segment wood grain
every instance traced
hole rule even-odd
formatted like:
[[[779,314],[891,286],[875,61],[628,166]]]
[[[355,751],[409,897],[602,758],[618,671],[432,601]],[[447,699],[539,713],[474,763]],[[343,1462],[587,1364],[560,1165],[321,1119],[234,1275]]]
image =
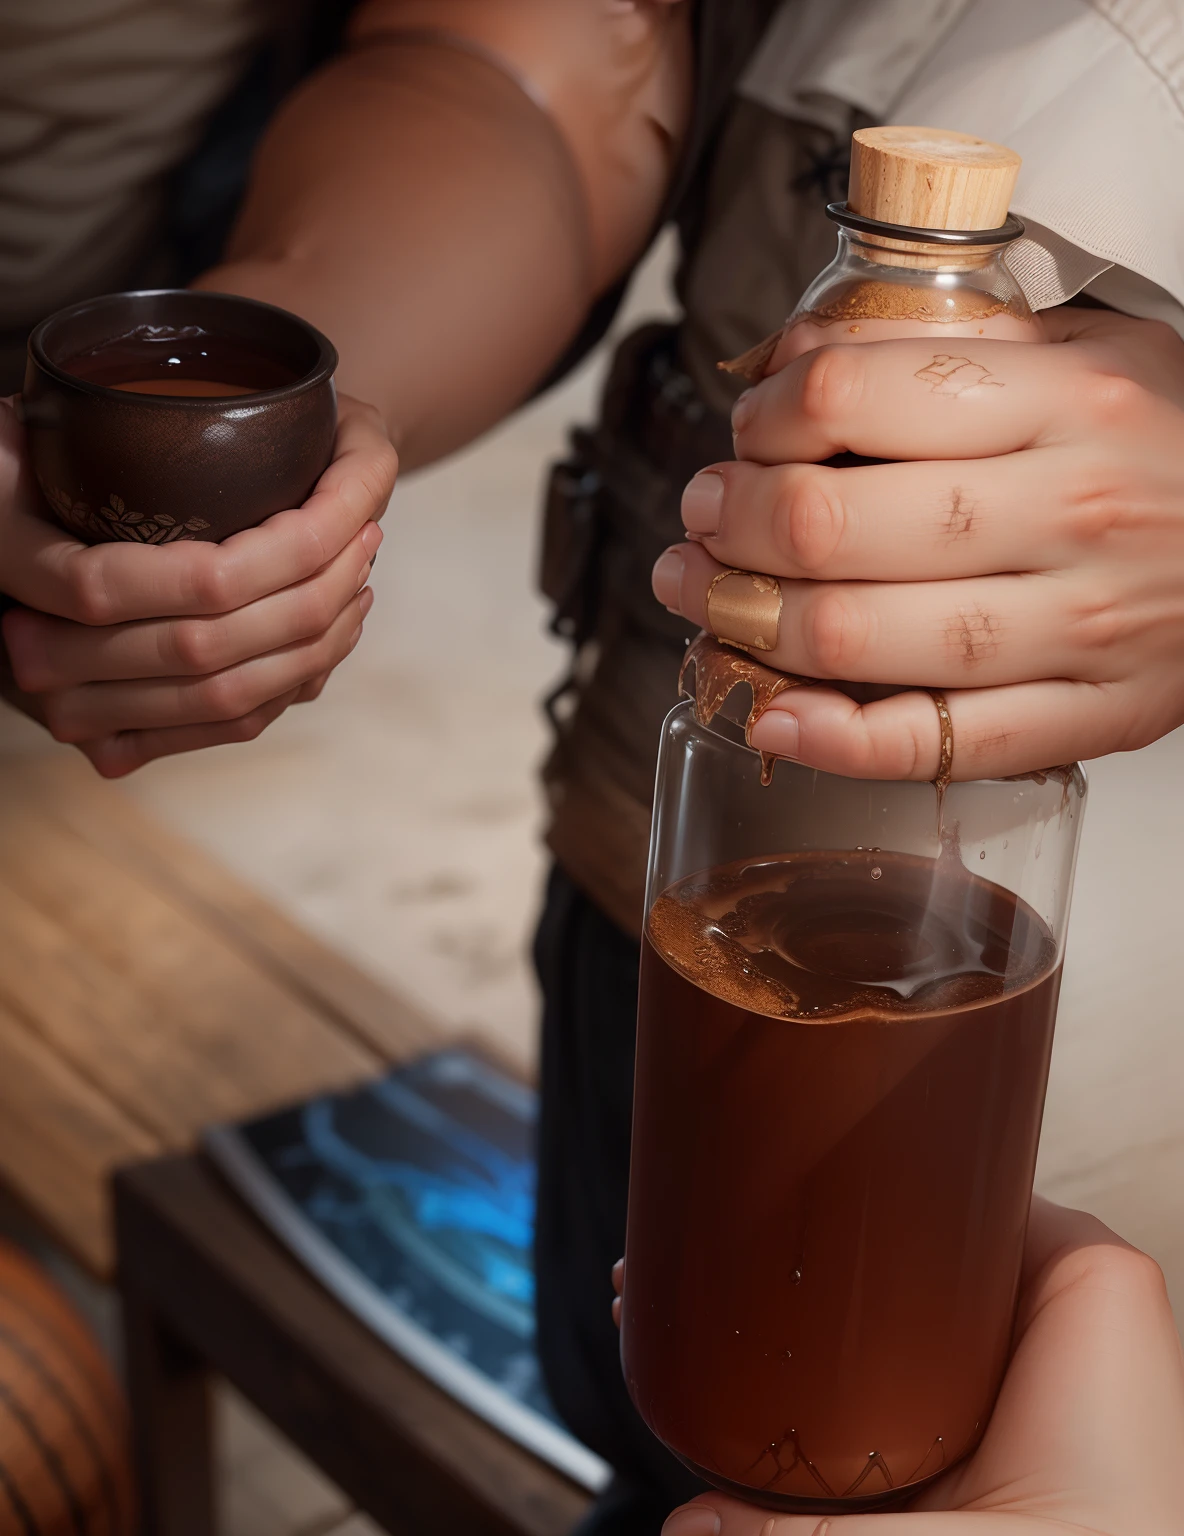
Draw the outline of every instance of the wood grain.
[[[880,126],[857,130],[853,136],[848,203],[853,212],[881,221],[928,229],[970,230],[996,229],[1005,222],[1021,159],[1015,152],[972,135],[922,127]]]
[[[110,1273],[111,1243],[106,1224],[105,1180],[116,1164],[190,1146],[205,1125],[258,1113],[327,1089],[346,1087],[440,1038],[427,1020],[184,840],[171,835],[73,755],[0,759],[0,1177],[45,1226],[101,1277]]]
[[[100,780],[80,758],[56,755],[46,760],[17,762],[4,771],[25,806],[49,807],[54,817],[94,848],[105,853],[175,898],[282,983],[385,1060],[397,1060],[439,1042],[441,1026],[287,916],[268,899],[233,874],[204,851],[145,815],[124,793]]]
[[[0,840],[4,886],[42,914],[76,946],[139,998],[139,1007],[122,1030],[116,1019],[113,1033],[104,1042],[75,1031],[68,1046],[68,1024],[51,978],[31,1016],[81,1068],[80,1051],[88,1056],[87,1076],[99,1070],[109,1077],[118,1062],[139,1059],[141,1069],[120,1091],[141,1097],[159,1088],[177,1115],[171,1140],[182,1143],[211,1119],[232,1118],[330,1086],[345,1086],[382,1067],[382,1059],[345,1035],[167,893],[163,893],[115,859],[97,851],[48,814],[26,807],[18,818],[0,809]],[[146,1043],[139,1037],[146,1026],[161,1039]],[[145,1073],[147,1055],[154,1057],[154,1071]]]
[[[161,1142],[133,1121],[63,1059],[19,1017],[0,1004],[0,1176],[16,1196],[95,1274],[109,1275],[113,1257],[106,1182],[109,1172],[121,1164],[154,1156],[162,1150]]]

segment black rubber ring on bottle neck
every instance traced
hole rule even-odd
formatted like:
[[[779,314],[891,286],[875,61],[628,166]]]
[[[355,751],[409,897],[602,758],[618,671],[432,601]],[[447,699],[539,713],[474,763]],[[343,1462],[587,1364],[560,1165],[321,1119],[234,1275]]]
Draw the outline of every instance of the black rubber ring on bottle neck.
[[[827,216],[842,227],[892,240],[954,246],[983,246],[1009,243],[1024,234],[1025,226],[1019,217],[1011,213],[1001,227],[989,230],[962,230],[932,229],[894,224],[865,217],[851,211],[845,203],[835,202],[826,206]]]

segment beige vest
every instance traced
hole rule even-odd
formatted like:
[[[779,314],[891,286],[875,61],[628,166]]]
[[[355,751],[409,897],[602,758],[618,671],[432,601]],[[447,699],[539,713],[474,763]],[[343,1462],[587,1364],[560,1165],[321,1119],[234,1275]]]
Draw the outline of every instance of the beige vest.
[[[826,201],[846,194],[842,177],[827,190],[821,173],[855,128],[866,122],[923,123],[969,132],[1016,147],[1025,160],[1013,204],[1029,228],[1008,259],[1034,309],[1051,307],[1084,290],[1121,311],[1166,320],[1184,333],[1184,0],[785,0],[741,82],[710,176],[706,219],[695,249],[686,253],[679,288],[686,307],[681,356],[704,402],[726,414],[740,385],[714,367],[778,328],[835,248],[835,231],[823,212]],[[601,632],[582,660],[584,676],[575,713],[563,728],[546,776],[553,811],[548,843],[567,871],[620,926],[636,933],[641,924],[653,773],[662,718],[674,703],[682,647],[676,634],[639,624],[611,602]],[[677,486],[671,486],[667,513],[671,543],[681,537]]]

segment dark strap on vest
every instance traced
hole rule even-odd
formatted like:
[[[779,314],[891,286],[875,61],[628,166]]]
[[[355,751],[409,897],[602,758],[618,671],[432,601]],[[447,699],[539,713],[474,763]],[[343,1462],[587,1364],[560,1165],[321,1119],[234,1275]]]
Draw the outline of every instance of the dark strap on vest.
[[[646,247],[668,222],[678,223],[685,247],[693,240],[702,216],[707,169],[725,111],[740,76],[764,32],[780,0],[690,0],[694,7],[694,88],[691,120],[678,166]],[[603,339],[618,309],[632,275],[632,268],[615,286],[596,301],[578,335],[534,392],[540,394],[564,377]]]

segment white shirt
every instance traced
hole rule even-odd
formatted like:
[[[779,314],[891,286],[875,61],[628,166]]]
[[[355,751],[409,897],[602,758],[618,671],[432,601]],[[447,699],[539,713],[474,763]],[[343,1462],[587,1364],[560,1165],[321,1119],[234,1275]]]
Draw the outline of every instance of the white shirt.
[[[1027,225],[1027,236],[1009,249],[1007,259],[1033,310],[1055,306],[1083,290],[1127,314],[1165,320],[1184,336],[1184,0],[784,0],[743,79],[740,93],[775,112],[840,131],[852,107],[881,123],[920,124],[967,132],[1011,147],[1024,158],[1012,205]]]

